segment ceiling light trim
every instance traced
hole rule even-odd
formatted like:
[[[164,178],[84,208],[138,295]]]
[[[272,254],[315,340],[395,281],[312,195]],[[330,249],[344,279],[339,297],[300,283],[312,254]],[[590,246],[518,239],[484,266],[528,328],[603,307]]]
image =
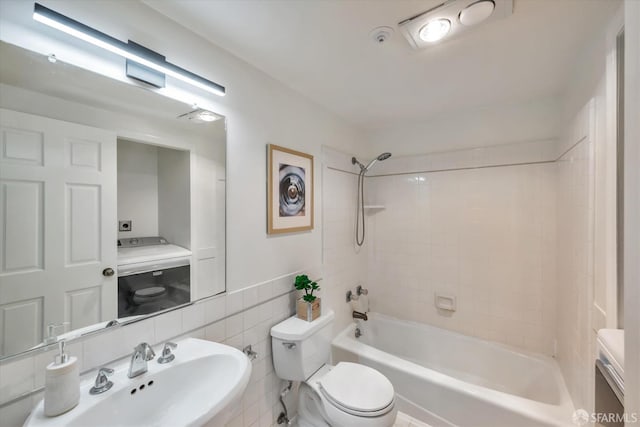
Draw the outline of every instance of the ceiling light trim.
[[[439,40],[442,42],[455,38],[464,33],[480,27],[480,25],[465,26],[460,22],[459,17],[461,11],[478,2],[478,0],[450,0],[426,11],[404,20],[398,24],[400,31],[414,49],[418,50],[432,46],[437,43],[425,41],[420,37],[420,30],[431,21],[442,19],[450,20],[451,27],[447,35]],[[489,17],[482,21],[483,24],[508,17],[513,13],[513,0],[493,0],[494,8]]]

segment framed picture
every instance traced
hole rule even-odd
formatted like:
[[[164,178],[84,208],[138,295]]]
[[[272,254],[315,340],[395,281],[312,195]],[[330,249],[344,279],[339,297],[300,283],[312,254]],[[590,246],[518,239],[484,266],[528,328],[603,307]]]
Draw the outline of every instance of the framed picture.
[[[267,234],[276,234],[312,230],[314,226],[313,170],[313,156],[275,145],[269,144],[267,148],[268,154],[268,205],[267,209],[268,223]]]

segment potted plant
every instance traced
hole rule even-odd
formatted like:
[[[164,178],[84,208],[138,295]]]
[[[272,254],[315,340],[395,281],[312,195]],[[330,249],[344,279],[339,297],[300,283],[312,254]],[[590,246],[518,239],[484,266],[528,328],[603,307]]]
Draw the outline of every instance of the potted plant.
[[[304,291],[304,293],[297,303],[297,317],[304,320],[312,321],[319,317],[321,312],[321,299],[314,295],[314,291],[321,290],[316,281],[309,279],[307,275],[299,275],[295,277],[294,288],[299,291]]]

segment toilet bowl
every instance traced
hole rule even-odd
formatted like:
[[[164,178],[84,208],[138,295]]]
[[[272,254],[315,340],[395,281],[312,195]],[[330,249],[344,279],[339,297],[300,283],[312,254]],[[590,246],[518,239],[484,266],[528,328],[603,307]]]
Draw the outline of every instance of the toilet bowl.
[[[343,427],[352,426],[389,427],[394,424],[397,411],[393,386],[387,378],[375,369],[355,363],[341,362],[334,366],[329,364],[332,324],[335,313],[331,311],[310,323],[294,316],[276,325],[271,329],[274,365],[277,376],[282,379],[301,382],[298,400],[298,426],[303,427]]]
[[[389,380],[377,371],[363,365],[342,362],[335,366],[325,365],[309,379],[301,384],[299,391],[298,405],[299,423],[300,427],[307,426],[319,427],[332,426],[360,426],[383,427],[392,426],[395,420],[397,412],[394,389]]]

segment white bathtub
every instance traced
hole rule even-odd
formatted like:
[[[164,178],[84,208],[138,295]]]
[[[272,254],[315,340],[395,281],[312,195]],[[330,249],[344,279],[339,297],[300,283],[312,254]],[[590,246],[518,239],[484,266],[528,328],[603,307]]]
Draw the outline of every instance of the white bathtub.
[[[573,406],[557,364],[553,358],[527,353],[516,349],[423,324],[399,320],[376,313],[369,313],[369,320],[352,324],[337,336],[332,343],[333,360],[357,362],[376,368],[391,380],[399,398],[400,410],[421,419],[433,426],[492,427],[549,426],[572,426]],[[362,331],[362,337],[355,339],[356,326]]]

